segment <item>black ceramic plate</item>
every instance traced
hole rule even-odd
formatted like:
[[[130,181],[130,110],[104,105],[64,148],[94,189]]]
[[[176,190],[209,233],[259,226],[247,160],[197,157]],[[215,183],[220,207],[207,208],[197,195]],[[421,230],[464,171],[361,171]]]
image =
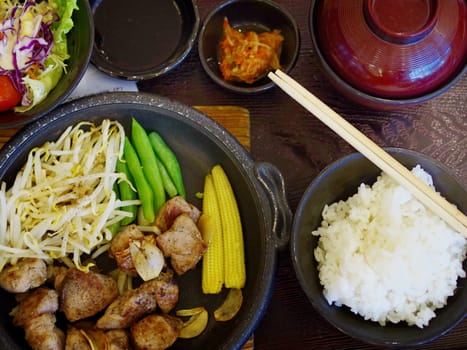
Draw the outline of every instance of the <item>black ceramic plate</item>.
[[[27,112],[21,113],[16,113],[12,111],[0,112],[0,128],[4,129],[17,127],[33,121],[43,116],[64,101],[69,96],[80,81],[85,72],[91,57],[93,38],[94,40],[94,25],[92,19],[91,10],[87,0],[76,0],[79,10],[74,12],[72,18],[74,22],[74,26],[67,36],[68,40],[68,46],[70,57],[67,61],[67,73],[63,75],[57,85],[50,92],[45,100]]]
[[[316,310],[331,324],[343,332],[351,336],[373,344],[396,347],[421,345],[437,338],[448,332],[465,318],[467,307],[467,297],[466,278],[458,279],[458,287],[454,295],[448,299],[448,304],[443,308],[435,311],[437,316],[430,321],[429,325],[421,329],[415,326],[410,327],[403,323],[397,324],[388,324],[382,328],[377,322],[366,321],[361,317],[352,313],[348,308],[329,305],[323,295],[319,279],[316,260],[314,258],[313,251],[317,244],[318,237],[311,235],[312,231],[318,228],[321,223],[321,213],[325,204],[333,203],[339,200],[345,200],[350,196],[356,193],[358,185],[362,183],[372,184],[381,171],[374,165],[360,154],[356,153],[340,159],[325,169],[311,184],[303,195],[296,212],[293,225],[291,239],[291,252],[296,273],[299,281],[308,298]],[[416,152],[400,149],[388,149],[389,153],[410,169],[419,164],[432,175],[436,189],[463,212],[467,212],[467,190],[458,183],[446,167],[436,161]],[[463,267],[467,272],[467,260],[463,262]]]
[[[282,176],[271,164],[255,163],[243,147],[223,128],[212,120],[194,109],[164,98],[148,94],[122,92],[103,94],[78,100],[59,107],[47,116],[28,126],[15,136],[0,151],[0,179],[10,184],[25,160],[30,149],[47,141],[56,139],[68,126],[84,120],[99,122],[106,118],[117,119],[128,129],[133,116],[148,130],[157,130],[176,153],[183,169],[188,200],[200,208],[201,204],[195,193],[202,192],[204,177],[215,164],[221,164],[230,178],[238,200],[245,235],[247,282],[244,291],[244,303],[238,315],[231,321],[223,323],[213,321],[212,312],[223,300],[225,292],[219,295],[203,295],[201,291],[200,271],[201,265],[178,279],[180,286],[180,301],[177,308],[189,308],[203,305],[210,311],[210,321],[203,335],[190,340],[179,339],[171,349],[237,349],[248,339],[259,321],[269,301],[275,270],[277,248],[287,244],[291,217],[285,198]],[[21,329],[13,327],[9,314],[14,304],[13,295],[0,291],[1,304],[0,329],[0,349],[27,349]]]
[[[170,71],[180,64],[190,52],[196,38],[199,26],[199,16],[196,1],[188,0],[140,0],[131,2],[131,7],[127,0],[95,0],[93,6],[95,29],[95,39],[93,52],[91,60],[94,65],[102,71],[114,77],[130,80],[144,80],[154,78]]]

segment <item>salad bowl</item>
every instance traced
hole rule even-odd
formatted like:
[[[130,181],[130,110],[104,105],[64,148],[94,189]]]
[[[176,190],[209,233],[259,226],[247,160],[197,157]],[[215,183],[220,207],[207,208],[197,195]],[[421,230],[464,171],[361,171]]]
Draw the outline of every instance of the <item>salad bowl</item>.
[[[46,116],[26,126],[9,141],[0,151],[0,180],[10,185],[26,159],[29,150],[49,140],[55,140],[68,127],[82,121],[91,121],[99,124],[105,119],[118,120],[128,132],[133,117],[147,130],[158,131],[178,157],[184,176],[187,200],[200,208],[201,202],[197,194],[203,191],[204,177],[214,165],[221,164],[229,178],[237,198],[244,234],[247,283],[243,289],[243,304],[238,314],[231,321],[217,322],[211,316],[204,332],[196,338],[177,340],[171,349],[239,349],[249,338],[262,317],[270,299],[275,272],[278,250],[287,247],[291,222],[291,213],[286,201],[283,177],[272,164],[255,162],[239,142],[224,128],[197,110],[169,99],[150,94],[127,92],[113,92],[87,97],[69,102],[57,108]],[[201,288],[201,264],[177,279],[181,291],[177,309],[204,306],[210,313],[222,303],[226,296],[226,288],[219,294],[209,295],[203,294]],[[23,349],[27,348],[21,329],[13,326],[9,313],[14,305],[14,296],[0,290],[2,300],[0,322],[0,349]]]
[[[87,68],[91,56],[94,37],[94,24],[92,18],[91,9],[88,0],[76,0],[76,4],[78,8],[73,10],[72,16],[73,26],[66,35],[69,58],[65,62],[65,70],[55,86],[48,93],[44,100],[28,110],[23,112],[15,111],[11,109],[0,113],[0,128],[4,129],[18,127],[22,126],[35,120],[46,114],[65,101],[67,97],[71,94],[82,78]]]

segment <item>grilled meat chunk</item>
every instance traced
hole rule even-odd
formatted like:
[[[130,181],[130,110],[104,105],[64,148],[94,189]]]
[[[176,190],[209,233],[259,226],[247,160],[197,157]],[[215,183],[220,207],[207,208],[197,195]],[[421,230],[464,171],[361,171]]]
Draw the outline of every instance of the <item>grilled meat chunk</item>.
[[[47,283],[52,284],[56,290],[61,283],[62,283],[63,279],[66,275],[66,273],[68,270],[68,268],[64,266],[49,265],[48,267],[47,274]]]
[[[47,280],[47,265],[42,259],[34,258],[26,258],[19,260],[17,264],[6,266],[0,273],[0,287],[11,293],[22,293],[34,288],[41,286]]]
[[[178,302],[179,298],[179,289],[178,285],[173,277],[173,271],[169,269],[166,273],[162,272],[156,279],[149,281],[148,288],[155,288],[155,296],[159,309],[164,313],[168,313],[175,307]]]
[[[60,298],[60,311],[62,311],[70,322],[72,322],[92,316],[107,307],[111,302],[117,298],[119,294],[117,285],[114,279],[108,276],[99,273],[91,272],[86,273],[75,269],[69,269],[65,275],[62,281],[58,286],[57,290]]]
[[[132,224],[122,228],[112,240],[111,245],[109,251],[110,256],[114,258],[119,268],[124,271],[135,272],[135,267],[132,260],[130,253],[130,242],[134,240],[140,240],[144,239],[144,234],[138,229],[136,225]]]
[[[131,328],[131,334],[135,345],[138,350],[161,350],[166,349],[172,345],[177,339],[183,326],[183,321],[176,317],[165,314],[152,314],[135,323]]]
[[[178,297],[179,293],[178,286],[173,278],[173,272],[163,272],[156,278],[141,284],[138,288],[127,291],[113,302],[106,310],[103,316],[98,319],[96,326],[102,329],[112,329],[125,328],[131,325],[142,317],[150,313],[155,311],[158,305],[163,312],[168,312],[175,306],[178,301]]]
[[[27,322],[24,328],[25,330],[25,338],[26,340],[33,350],[63,350],[65,347],[65,333],[55,325],[56,321],[55,315],[51,313],[45,313],[31,319]]]
[[[24,328],[26,340],[33,350],[64,350],[65,336],[63,332],[55,325],[56,321],[55,313],[58,308],[58,295],[55,290],[44,287],[41,287],[34,290],[16,296],[17,301],[19,301],[19,305],[13,310],[13,324]]]
[[[57,311],[59,305],[57,292],[55,290],[44,287],[40,287],[36,289],[16,296],[16,298],[19,304],[14,311],[13,324],[17,326],[25,327],[30,320],[43,314],[49,313],[53,314]]]
[[[122,329],[116,329],[114,330],[110,330],[106,332],[108,348],[108,350],[127,350],[131,349],[131,344],[129,335],[127,331]]]
[[[208,246],[204,241],[196,224],[188,214],[182,214],[176,217],[171,227],[163,233],[157,236],[156,240],[158,245],[161,249],[166,257],[170,257],[170,261],[173,268],[178,275],[181,275],[194,268],[203,256]]]
[[[66,335],[65,350],[92,350],[92,349],[88,341],[85,336],[80,329],[79,329],[75,327],[69,327]]]
[[[147,289],[147,290],[140,287],[136,289],[127,291],[108,306],[103,316],[100,317],[97,322],[97,327],[103,329],[112,329],[125,328],[129,326],[134,322],[145,315],[156,310],[157,304],[155,297],[155,291]]]
[[[183,197],[179,196],[175,196],[167,201],[159,211],[156,217],[155,222],[156,226],[163,232],[169,229],[172,225],[176,217],[182,214],[187,214],[191,217],[194,222],[197,222],[201,214],[200,210],[191,204],[186,201]]]
[[[76,326],[71,326],[67,329],[65,350],[91,350],[95,349],[118,350],[128,350],[132,349],[129,333],[127,330],[122,329],[118,329],[106,331],[94,328],[92,325],[83,324],[79,324]]]
[[[145,281],[156,277],[166,264],[163,254],[157,245],[155,235],[151,234],[144,235],[136,225],[130,225],[121,229],[112,241],[109,252],[110,256],[114,258],[120,270],[125,271],[128,275],[133,276],[139,275]]]

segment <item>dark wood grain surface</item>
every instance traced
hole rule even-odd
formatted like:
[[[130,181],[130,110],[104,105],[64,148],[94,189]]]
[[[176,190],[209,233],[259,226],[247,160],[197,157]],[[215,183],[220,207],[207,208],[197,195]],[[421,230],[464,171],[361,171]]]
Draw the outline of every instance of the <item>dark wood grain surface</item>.
[[[196,45],[192,52],[180,66],[166,76],[139,84],[140,89],[173,98],[189,105],[231,105],[244,107],[250,111],[251,135],[251,153],[256,160],[274,163],[284,175],[290,207],[295,210],[300,198],[310,181],[329,163],[353,151],[349,145],[277,88],[255,95],[241,95],[224,90],[215,84],[202,69]],[[403,147],[419,151],[436,159],[449,166],[463,184],[467,184],[467,77],[463,77],[456,85],[442,95],[421,105],[407,109],[385,112],[371,110],[354,105],[338,94],[327,81],[314,54],[308,23],[309,0],[276,0],[291,12],[300,26],[301,43],[300,54],[296,65],[290,75],[301,83],[379,145]],[[374,349],[378,348],[346,336],[326,322],[309,304],[297,281],[288,250],[280,253],[276,282],[271,302],[255,333],[255,350],[314,349]],[[467,320],[463,321],[455,330],[422,348],[427,349],[467,349]],[[198,0],[201,19],[219,2],[214,0]]]
[[[233,133],[241,128],[242,142],[250,151],[255,160],[271,162],[279,168],[285,179],[288,199],[291,209],[295,211],[301,196],[310,182],[324,167],[342,156],[355,151],[349,145],[301,107],[278,88],[254,95],[241,95],[223,90],[212,81],[202,69],[196,46],[181,65],[165,76],[139,84],[139,89],[175,99],[188,105],[197,106],[208,115],[214,113],[210,106],[233,106],[245,108],[243,112],[249,114],[249,131],[245,133],[245,124],[235,125],[235,112],[223,107],[226,114],[233,113],[231,122],[226,125]],[[300,54],[296,65],[290,75],[311,91],[379,145],[402,147],[422,152],[440,161],[449,167],[461,183],[467,186],[467,76],[463,77],[454,87],[435,99],[408,109],[381,112],[354,105],[336,92],[327,81],[315,56],[308,25],[309,0],[275,0],[287,8],[300,26],[301,43]],[[245,348],[259,350],[312,349],[382,349],[351,338],[330,325],[314,310],[301,289],[294,272],[289,250],[280,251],[276,280],[271,301],[262,320]],[[421,349],[467,349],[467,320],[464,321],[449,333],[429,344],[423,345]],[[221,0],[197,0],[202,21],[206,15]],[[0,145],[7,141],[16,130],[1,130]]]

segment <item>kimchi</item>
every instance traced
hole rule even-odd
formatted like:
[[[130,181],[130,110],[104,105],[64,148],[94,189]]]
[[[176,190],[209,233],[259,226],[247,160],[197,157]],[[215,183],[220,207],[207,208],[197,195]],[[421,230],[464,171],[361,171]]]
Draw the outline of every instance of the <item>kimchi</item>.
[[[280,56],[282,44],[284,39],[279,30],[275,29],[269,32],[258,33],[251,31],[244,33],[231,27],[227,18],[224,18],[223,27],[224,33],[224,37],[220,44],[221,59],[220,62],[220,69],[224,79],[228,81],[241,81],[250,84],[262,77],[270,71],[275,70],[280,68]]]

